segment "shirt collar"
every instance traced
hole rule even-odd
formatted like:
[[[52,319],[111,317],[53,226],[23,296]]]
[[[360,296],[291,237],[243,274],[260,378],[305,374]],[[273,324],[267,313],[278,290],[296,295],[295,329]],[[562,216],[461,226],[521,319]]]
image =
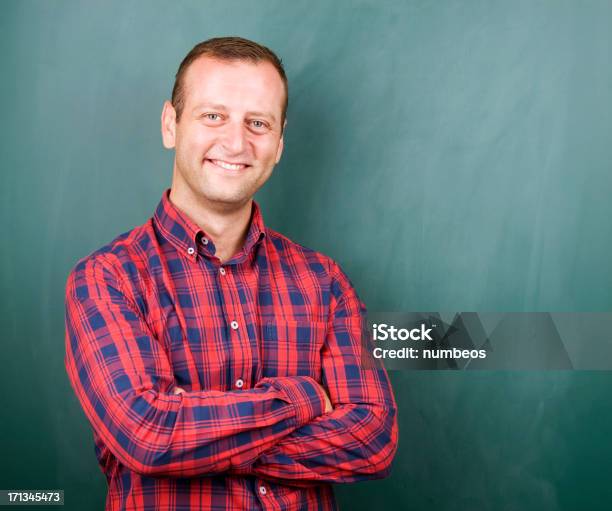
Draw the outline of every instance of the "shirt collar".
[[[167,189],[163,194],[154,214],[154,220],[163,236],[169,241],[182,253],[189,258],[196,260],[199,248],[207,255],[214,256],[215,249],[212,241],[206,245],[201,244],[202,238],[211,239],[208,235],[184,213],[177,208],[169,199],[170,189]],[[242,250],[232,258],[232,262],[241,262],[250,254],[254,246],[265,237],[265,227],[259,205],[253,200],[249,229]]]

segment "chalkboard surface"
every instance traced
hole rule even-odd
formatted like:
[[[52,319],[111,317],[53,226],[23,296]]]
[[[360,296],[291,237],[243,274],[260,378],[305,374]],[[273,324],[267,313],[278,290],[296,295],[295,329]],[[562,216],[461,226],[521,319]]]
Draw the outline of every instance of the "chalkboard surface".
[[[177,65],[194,43],[217,35],[240,35],[270,46],[282,56],[290,81],[290,102],[285,153],[270,183],[258,196],[267,223],[298,242],[334,257],[345,269],[371,311],[607,311],[612,309],[612,65],[612,3],[608,1],[304,1],[77,2],[4,1],[0,18],[2,197],[1,323],[2,327],[2,400],[0,408],[0,488],[65,489],[66,510],[102,510],[107,486],[95,460],[90,429],[64,374],[63,292],[66,275],[78,259],[148,218],[171,179],[172,154],[162,149],[159,131],[160,106],[169,95]],[[400,412],[400,447],[390,479],[337,488],[341,509],[484,510],[609,510],[612,493],[609,477],[612,373],[606,372],[397,372],[391,373]]]

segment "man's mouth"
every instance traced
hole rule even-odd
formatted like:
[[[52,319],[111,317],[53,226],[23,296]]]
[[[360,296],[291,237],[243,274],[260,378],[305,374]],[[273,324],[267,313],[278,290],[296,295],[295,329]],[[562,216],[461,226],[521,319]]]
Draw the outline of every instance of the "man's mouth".
[[[233,171],[237,171],[242,170],[249,166],[244,163],[234,162],[230,162],[222,160],[216,159],[208,159],[206,160],[223,169]]]

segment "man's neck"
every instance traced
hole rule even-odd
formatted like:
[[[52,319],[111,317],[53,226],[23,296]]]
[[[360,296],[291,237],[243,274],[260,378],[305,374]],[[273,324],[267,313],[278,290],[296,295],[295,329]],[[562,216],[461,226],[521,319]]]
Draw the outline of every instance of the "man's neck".
[[[224,263],[240,251],[244,244],[249,229],[252,207],[252,199],[236,208],[215,207],[204,200],[199,200],[184,194],[178,193],[172,188],[169,197],[171,202],[201,228],[213,242],[216,250],[215,255]]]

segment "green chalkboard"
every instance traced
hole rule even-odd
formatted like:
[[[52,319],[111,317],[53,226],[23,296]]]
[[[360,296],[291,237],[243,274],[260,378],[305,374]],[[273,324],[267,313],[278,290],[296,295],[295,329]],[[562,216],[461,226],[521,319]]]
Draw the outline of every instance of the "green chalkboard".
[[[66,510],[102,510],[107,486],[95,459],[90,429],[64,374],[63,303],[65,278],[75,261],[148,218],[171,179],[172,153],[163,150],[159,132],[160,106],[169,95],[177,65],[194,43],[218,35],[240,35],[270,46],[283,58],[291,86],[285,153],[271,180],[258,196],[267,223],[298,242],[328,254],[341,263],[371,311],[607,311],[612,309],[612,65],[612,4],[609,0],[417,1],[185,1],[177,2],[147,1],[4,1],[0,7],[2,196],[1,324],[2,328],[2,400],[0,408],[0,488],[65,489]],[[612,496],[607,467],[612,456],[609,372],[397,372],[391,373],[400,412],[400,445],[391,478],[336,489],[341,509],[482,510],[609,510]]]

